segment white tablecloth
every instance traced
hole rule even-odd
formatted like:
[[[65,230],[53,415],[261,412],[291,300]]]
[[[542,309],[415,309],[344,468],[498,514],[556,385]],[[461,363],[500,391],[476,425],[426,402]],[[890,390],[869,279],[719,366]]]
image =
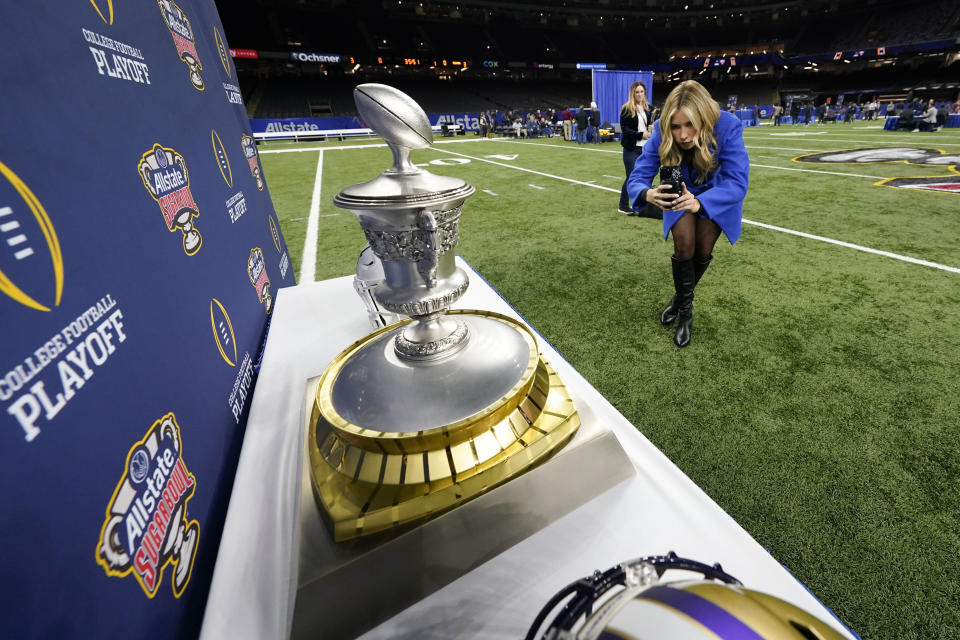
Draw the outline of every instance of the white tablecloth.
[[[644,425],[633,426],[541,338],[540,349],[565,382],[584,420],[595,418],[610,427],[637,468],[637,475],[571,512],[505,552],[369,631],[363,639],[522,638],[537,612],[555,592],[572,581],[628,559],[671,551],[710,564],[717,562],[748,587],[780,597],[833,624],[849,638],[854,636],[800,583],[640,433]],[[341,350],[370,331],[364,308],[352,288],[352,276],[279,290],[269,335],[247,427],[200,638],[283,638],[289,635],[297,586],[304,394],[307,379],[319,375]],[[455,307],[491,310],[520,317],[475,271],[458,258],[472,279],[469,290]]]

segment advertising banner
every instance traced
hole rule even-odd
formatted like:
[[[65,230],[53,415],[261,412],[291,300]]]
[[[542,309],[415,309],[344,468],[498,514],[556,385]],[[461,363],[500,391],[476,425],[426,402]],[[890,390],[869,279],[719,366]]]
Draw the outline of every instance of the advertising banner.
[[[338,117],[269,118],[250,118],[250,125],[253,132],[260,133],[327,131],[343,129],[356,129],[367,128],[359,116],[344,116]],[[479,113],[437,114],[427,114],[431,125],[435,125],[445,123],[458,125],[468,131],[476,131],[479,127]]]
[[[5,509],[0,609],[5,637],[194,638],[199,630],[256,375],[254,367],[278,287],[293,285],[293,274],[250,131],[232,59],[213,0],[161,0],[143,3],[92,0],[57,4],[7,2],[0,6],[0,29],[6,52],[0,65],[3,89],[0,107],[0,317],[0,483],[12,492]]]

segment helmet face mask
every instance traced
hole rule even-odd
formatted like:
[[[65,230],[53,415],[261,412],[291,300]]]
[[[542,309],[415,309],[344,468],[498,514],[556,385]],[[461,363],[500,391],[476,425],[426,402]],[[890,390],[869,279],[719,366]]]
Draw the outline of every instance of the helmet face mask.
[[[666,638],[725,640],[838,640],[844,637],[833,628],[805,611],[776,597],[748,589],[722,569],[719,564],[711,566],[679,557],[672,552],[665,556],[654,556],[627,562],[573,583],[558,593],[541,611],[526,637],[530,640],[540,637],[546,640],[656,640]],[[566,601],[540,636],[536,635],[549,615]],[[663,580],[666,571],[682,572],[681,579]],[[700,578],[691,579],[689,572],[700,573]]]

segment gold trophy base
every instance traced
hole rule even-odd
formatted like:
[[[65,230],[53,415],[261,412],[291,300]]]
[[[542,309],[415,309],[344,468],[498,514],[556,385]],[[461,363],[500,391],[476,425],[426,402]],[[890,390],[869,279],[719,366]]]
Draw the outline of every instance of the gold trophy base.
[[[524,325],[508,317],[486,311],[450,312],[480,315],[512,326],[530,339],[530,361],[524,374],[511,391],[469,419],[426,431],[399,433],[376,432],[347,423],[332,409],[331,386],[344,361],[386,331],[395,330],[397,325],[382,329],[357,342],[337,357],[319,382],[308,425],[308,446],[312,489],[317,503],[337,542],[402,528],[444,513],[527,471],[566,445],[580,426],[580,419],[569,393],[555,371],[538,352],[532,335]]]

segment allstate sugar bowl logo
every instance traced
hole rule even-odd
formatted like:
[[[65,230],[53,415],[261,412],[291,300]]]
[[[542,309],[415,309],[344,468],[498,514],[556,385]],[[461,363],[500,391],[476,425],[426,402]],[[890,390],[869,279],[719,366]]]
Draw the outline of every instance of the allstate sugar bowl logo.
[[[264,183],[257,153],[255,141],[251,136],[244,134],[241,138],[241,144],[245,157],[247,158],[251,174],[256,180],[257,189],[262,191],[264,187]]]
[[[166,24],[171,32],[179,57],[188,67],[191,84],[198,90],[204,90],[204,81],[199,72],[203,69],[196,48],[194,33],[189,20],[186,15],[173,0],[158,0],[158,4]]]
[[[183,156],[173,149],[156,144],[151,150],[144,153],[138,165],[138,169],[146,189],[158,203],[169,231],[173,232],[178,229],[183,233],[183,248],[186,254],[191,256],[197,253],[202,246],[202,236],[194,225],[194,218],[200,214],[189,187],[189,175]]]
[[[255,288],[259,301],[265,305],[266,313],[272,312],[272,296],[269,292],[270,285],[270,281],[266,271],[264,256],[262,251],[259,247],[255,247],[251,251],[248,258],[247,267],[248,276],[251,283]]]
[[[133,445],[128,454],[123,473],[107,509],[96,551],[96,560],[110,577],[123,578],[133,573],[147,597],[153,598],[158,591],[166,566],[173,563],[172,588],[175,597],[180,598],[190,579],[199,539],[199,523],[195,520],[186,520],[187,501],[194,495],[196,480],[184,464],[180,428],[173,413],[169,413],[153,424],[143,439]]]
[[[0,291],[15,301],[29,308],[41,311],[48,311],[60,304],[64,280],[64,266],[59,241],[54,227],[41,202],[25,183],[8,167],[0,161]]]

